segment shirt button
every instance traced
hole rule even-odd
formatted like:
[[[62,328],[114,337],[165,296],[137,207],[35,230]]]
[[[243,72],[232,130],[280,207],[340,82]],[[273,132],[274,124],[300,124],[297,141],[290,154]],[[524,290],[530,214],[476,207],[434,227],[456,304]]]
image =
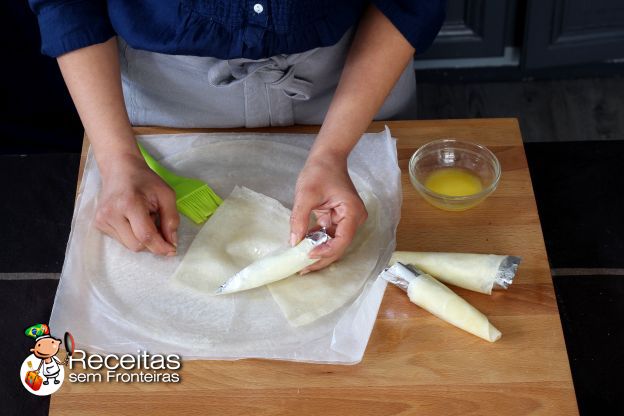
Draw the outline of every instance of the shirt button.
[[[258,3],[253,6],[253,10],[258,14],[262,13],[264,9],[262,5]]]

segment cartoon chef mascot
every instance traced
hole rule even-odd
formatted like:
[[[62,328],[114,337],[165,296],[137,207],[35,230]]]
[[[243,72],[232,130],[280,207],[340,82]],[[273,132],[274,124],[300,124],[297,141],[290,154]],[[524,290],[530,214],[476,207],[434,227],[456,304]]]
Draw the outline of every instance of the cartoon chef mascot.
[[[50,331],[48,326],[44,324],[38,324],[30,327],[25,331],[27,336],[35,339],[35,346],[29,350],[34,354],[34,356],[40,359],[39,369],[42,369],[41,373],[45,378],[44,385],[48,385],[51,379],[55,385],[62,381],[57,380],[60,374],[60,365],[64,364],[56,357],[62,340],[54,338],[50,335]]]

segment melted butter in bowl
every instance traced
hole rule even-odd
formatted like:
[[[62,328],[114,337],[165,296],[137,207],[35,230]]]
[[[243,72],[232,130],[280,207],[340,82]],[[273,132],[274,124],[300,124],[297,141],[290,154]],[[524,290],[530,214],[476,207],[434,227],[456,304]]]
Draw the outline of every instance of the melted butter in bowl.
[[[466,169],[449,167],[451,168],[443,168],[432,171],[426,179],[424,184],[427,189],[439,194],[449,196],[466,196],[480,193],[483,189],[482,183],[480,179],[477,175]]]
[[[482,145],[450,139],[444,139],[427,143],[416,151],[410,160],[409,166],[410,180],[419,193],[430,203],[438,208],[450,211],[462,211],[473,207],[480,203],[496,189],[501,175],[500,163],[494,154],[488,149]]]

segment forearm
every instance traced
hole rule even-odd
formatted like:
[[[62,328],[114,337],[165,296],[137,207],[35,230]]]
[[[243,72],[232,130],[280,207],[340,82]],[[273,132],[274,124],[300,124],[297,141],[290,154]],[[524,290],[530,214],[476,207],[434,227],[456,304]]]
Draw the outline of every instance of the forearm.
[[[137,159],[141,157],[137,147],[125,107],[121,85],[121,80],[116,40],[114,38],[104,43],[94,45],[67,53],[58,58],[58,63],[67,86],[77,109],[86,132],[93,147],[95,156],[101,171],[105,176],[112,163],[110,162],[125,159]]]
[[[359,25],[351,47],[335,94],[321,129],[310,154],[310,159],[326,159],[330,156],[336,160],[345,160],[380,108],[414,54],[414,49],[410,44],[388,19],[375,6],[369,6]]]

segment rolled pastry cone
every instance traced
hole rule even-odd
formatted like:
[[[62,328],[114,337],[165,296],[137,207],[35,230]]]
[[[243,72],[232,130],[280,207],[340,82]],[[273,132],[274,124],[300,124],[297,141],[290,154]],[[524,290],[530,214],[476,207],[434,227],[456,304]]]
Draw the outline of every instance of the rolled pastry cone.
[[[413,268],[409,268],[399,262],[380,273],[382,278],[406,290],[410,301],[426,310],[441,319],[461,329],[490,342],[494,342],[501,338],[502,333],[490,323],[487,317],[443,284],[431,276]]]
[[[506,289],[512,282],[521,259],[519,257],[487,254],[451,253],[395,251],[389,264],[400,262],[404,264],[410,264],[441,281],[470,290],[486,294],[491,294],[493,288],[499,288]]]
[[[254,262],[231,277],[217,290],[217,294],[227,294],[251,289],[281,280],[291,276],[319,260],[320,259],[311,259],[307,256],[315,247],[328,241],[329,237],[324,230],[320,230],[307,235],[300,243],[295,246],[278,253],[263,258]]]

